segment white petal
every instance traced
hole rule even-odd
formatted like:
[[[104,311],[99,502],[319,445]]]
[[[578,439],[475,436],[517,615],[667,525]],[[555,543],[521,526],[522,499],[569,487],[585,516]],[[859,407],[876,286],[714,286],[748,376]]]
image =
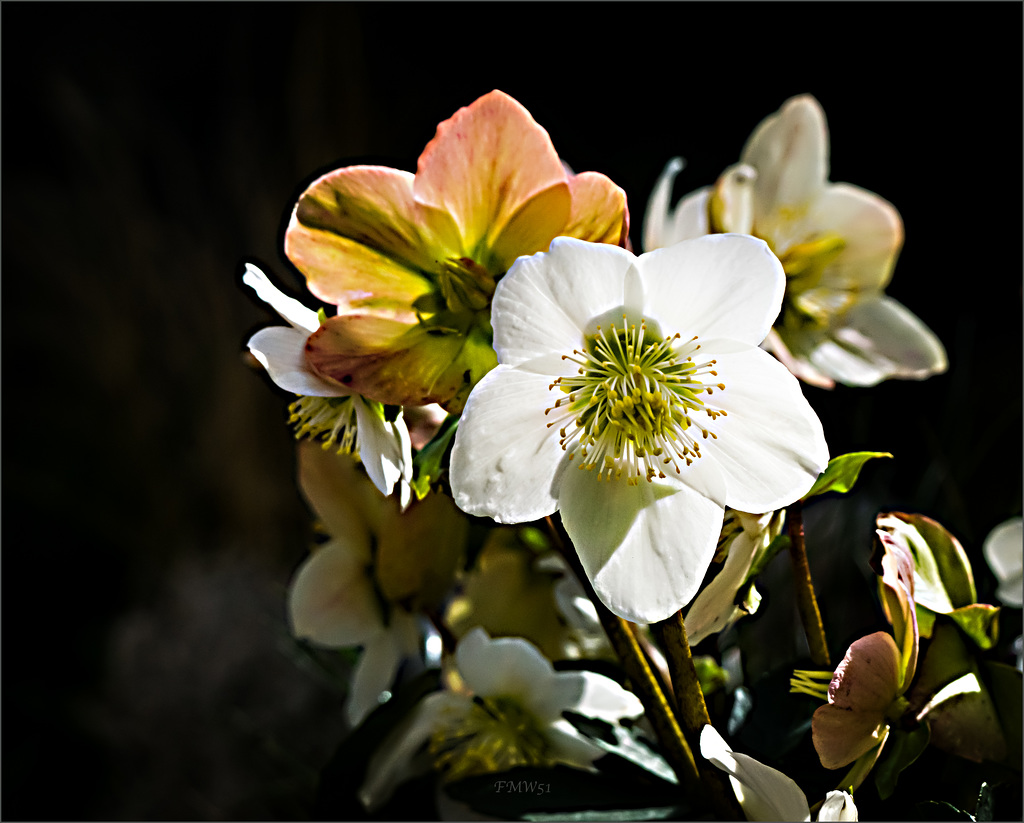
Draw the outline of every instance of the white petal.
[[[754,220],[754,187],[758,172],[751,166],[740,163],[730,167],[721,175],[716,183],[712,202],[716,223],[724,231],[742,234],[751,234]]]
[[[815,99],[807,94],[789,99],[779,111],[762,121],[748,140],[741,154],[741,162],[751,165],[757,170],[755,221],[759,221],[779,206],[797,207],[811,202],[824,186],[828,173],[828,133],[823,111]]]
[[[707,444],[704,459],[713,460],[726,475],[727,506],[755,514],[781,509],[801,497],[828,465],[828,449],[820,421],[802,393],[799,383],[780,362],[756,347],[743,348],[728,341],[709,341],[703,352],[717,360],[716,370],[726,389],[715,393],[708,402],[726,411],[728,415],[709,425],[719,437]]]
[[[291,583],[288,593],[288,610],[290,626],[295,637],[309,640],[318,645],[333,648],[341,648],[361,645],[383,629],[382,615],[361,552],[354,551],[338,540],[333,540],[313,552],[301,565]]]
[[[635,258],[629,251],[608,244],[590,243],[570,238],[557,238],[551,242],[550,252],[519,258],[498,285],[492,303],[493,344],[501,364],[515,365],[549,353],[568,354],[582,345],[584,330],[592,319],[622,305],[624,276]]]
[[[472,705],[468,697],[446,691],[428,694],[397,727],[381,741],[369,762],[364,783],[359,792],[359,799],[370,812],[387,803],[397,786],[414,775],[413,760],[420,749],[446,719],[466,715]]]
[[[737,608],[734,601],[738,590],[745,580],[752,564],[754,555],[760,544],[760,534],[751,534],[744,530],[734,538],[723,567],[713,579],[698,595],[686,615],[685,626],[689,643],[693,646],[712,634],[722,631],[728,624]]]
[[[501,696],[521,698],[524,705],[528,705],[533,692],[543,693],[554,687],[555,673],[551,664],[533,644],[520,637],[506,637],[491,639],[482,628],[477,627],[470,631],[459,643],[456,650],[457,667],[469,688],[479,697],[496,697]],[[562,707],[569,708],[571,704]]]
[[[343,396],[349,394],[347,390],[324,380],[313,373],[307,365],[304,349],[309,335],[300,329],[282,326],[271,326],[256,332],[248,342],[248,348],[264,367],[276,385],[299,395],[324,396]]]
[[[945,349],[931,330],[906,308],[892,298],[880,295],[872,299],[858,301],[829,332],[829,338],[821,342],[806,355],[813,365],[839,382],[855,386],[872,386],[888,378],[921,379],[946,371],[948,364]]]
[[[369,713],[380,705],[379,695],[392,686],[402,659],[399,639],[393,631],[384,630],[367,642],[350,679],[350,689],[346,704],[346,717],[350,725],[354,727],[361,723]]]
[[[568,765],[585,768],[589,768],[594,761],[605,754],[605,750],[595,743],[584,736],[567,721],[560,718],[545,729],[544,734],[557,760]]]
[[[685,486],[643,481],[631,487],[622,479],[598,482],[594,472],[579,470],[574,466],[565,472],[560,489],[560,506],[563,522],[597,594],[613,613],[637,623],[659,622],[675,613],[694,596],[714,555],[723,515],[722,506]]]
[[[353,401],[356,418],[359,455],[368,475],[378,490],[385,496],[390,496],[396,482],[407,476],[411,465],[411,449],[408,431],[400,416],[394,423],[387,422],[377,415],[364,398],[353,395]]]
[[[822,274],[822,286],[846,289],[883,289],[890,279],[897,255],[903,243],[903,225],[899,213],[891,204],[875,194],[856,186],[841,183],[827,185],[813,203],[801,223],[801,230],[808,240],[824,236],[835,235],[842,239],[844,246]]]
[[[779,771],[767,766],[744,754],[734,753],[717,731],[711,725],[703,727],[700,738],[701,755],[714,765],[728,774],[735,794],[748,820],[753,821],[810,821],[810,814],[805,795],[794,781]]]
[[[644,284],[645,316],[658,321],[664,334],[680,333],[685,341],[697,334],[702,338],[725,337],[756,345],[763,341],[779,313],[785,288],[785,276],[781,265],[764,241],[749,236],[722,234],[698,238],[642,255],[637,262]]]
[[[671,238],[668,232],[671,210],[670,205],[674,179],[685,166],[685,161],[680,157],[670,159],[657,181],[649,198],[644,218],[643,249],[649,251],[679,242],[677,238]]]
[[[458,506],[470,514],[489,516],[502,523],[528,522],[552,514],[558,507],[552,491],[553,476],[564,453],[559,444],[557,427],[546,428],[550,418],[543,413],[558,397],[549,389],[550,377],[499,365],[489,373],[474,387],[460,420],[451,457],[450,477],[454,499]]]
[[[307,337],[318,329],[320,324],[317,313],[280,291],[258,267],[248,263],[244,265],[246,270],[242,277],[243,283],[254,289],[259,297],[273,308],[288,322],[297,329],[305,332]]]
[[[615,722],[627,717],[632,718],[638,717],[644,713],[643,705],[635,694],[623,688],[612,679],[594,672],[586,671],[572,672],[583,680],[583,693],[573,710],[589,717]],[[558,674],[570,674],[570,672],[561,672]]]
[[[677,206],[673,214],[661,247],[669,246],[687,240],[706,235],[710,232],[708,211],[710,198],[712,194],[712,187],[703,187],[683,197]],[[653,250],[645,247],[645,251]]]
[[[1020,608],[1024,602],[1024,543],[1024,521],[1018,516],[999,524],[986,538],[983,545],[983,552],[987,562],[999,581],[997,596],[1005,605]]]
[[[829,791],[819,811],[817,821],[858,821],[858,812],[852,796],[844,791]]]
[[[769,333],[762,344],[762,348],[774,354],[792,374],[802,381],[820,388],[831,389],[835,387],[835,381],[815,368],[805,359],[790,349],[780,336],[777,330],[773,328]],[[801,340],[798,335],[797,340]]]

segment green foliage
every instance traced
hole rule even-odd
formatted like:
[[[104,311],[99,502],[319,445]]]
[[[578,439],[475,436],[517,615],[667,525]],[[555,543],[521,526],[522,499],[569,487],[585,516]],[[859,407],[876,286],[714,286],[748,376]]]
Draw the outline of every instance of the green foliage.
[[[922,723],[916,729],[909,731],[895,729],[891,730],[886,745],[886,754],[874,770],[874,781],[881,799],[886,800],[893,794],[900,773],[914,762],[923,753],[929,742],[930,733],[927,724]]]
[[[411,486],[418,499],[422,499],[430,492],[431,488],[438,485],[442,474],[445,469],[444,462],[457,428],[458,415],[448,415],[442,423],[435,435],[416,455],[413,460],[414,470],[414,476]]]
[[[882,452],[855,452],[838,456],[830,460],[826,469],[818,478],[801,500],[805,502],[812,497],[829,492],[847,493],[852,488],[856,481],[864,464],[869,460],[875,458],[891,458],[893,454]]]

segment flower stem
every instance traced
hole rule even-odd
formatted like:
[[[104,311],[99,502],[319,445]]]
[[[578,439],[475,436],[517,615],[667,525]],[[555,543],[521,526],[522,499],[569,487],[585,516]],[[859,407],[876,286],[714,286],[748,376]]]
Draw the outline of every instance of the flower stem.
[[[651,626],[665,651],[672,680],[675,702],[685,735],[692,747],[699,748],[700,734],[704,726],[711,723],[688,641],[683,614],[679,611],[667,619]],[[744,819],[744,815],[735,800],[734,793],[725,781],[724,775],[705,762],[698,768],[710,801],[718,814],[725,819]]]
[[[790,553],[794,574],[798,607],[808,644],[812,661],[816,664],[831,669],[830,658],[819,607],[816,598],[805,547],[801,502],[797,501],[787,508],[788,528],[790,540]]]
[[[620,660],[634,691],[640,700],[660,742],[669,763],[687,794],[692,795],[701,793],[701,780],[692,752],[672,711],[671,707],[627,621],[609,611],[597,595],[581,566],[572,543],[561,522],[548,517],[548,524],[559,550],[576,575],[594,606],[611,644]]]

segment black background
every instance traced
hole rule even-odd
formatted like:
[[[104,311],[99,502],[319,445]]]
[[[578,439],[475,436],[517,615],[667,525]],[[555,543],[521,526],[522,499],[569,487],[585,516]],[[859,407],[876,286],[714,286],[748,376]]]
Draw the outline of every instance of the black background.
[[[240,285],[242,260],[256,260],[297,293],[302,283],[281,254],[282,224],[299,192],[316,174],[357,159],[410,169],[439,122],[495,87],[526,105],[573,169],[605,172],[628,192],[636,247],[648,193],[669,157],[686,156],[679,193],[710,183],[738,154],[751,129],[792,95],[810,92],[823,104],[832,134],[831,179],[858,184],[894,202],[905,220],[906,242],[889,293],[916,312],[948,347],[950,372],[926,381],[806,393],[823,420],[831,451],[890,450],[897,459],[868,467],[858,495],[808,511],[812,570],[826,597],[826,626],[839,653],[863,629],[872,585],[867,568],[874,514],[899,508],[934,515],[965,542],[984,600],[995,586],[979,555],[987,530],[1021,509],[1021,8],[1016,3],[714,4],[5,4],[3,8],[3,816],[7,819],[269,819],[307,816],[318,772],[342,733],[340,695],[289,643],[281,606],[288,577],[307,549],[308,517],[293,483],[293,446],[283,423],[285,398],[242,359],[248,333],[275,318]]]

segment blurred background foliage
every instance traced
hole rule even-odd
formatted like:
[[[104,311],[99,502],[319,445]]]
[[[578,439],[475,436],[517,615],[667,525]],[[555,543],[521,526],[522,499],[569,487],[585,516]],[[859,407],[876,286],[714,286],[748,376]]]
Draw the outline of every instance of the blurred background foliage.
[[[310,539],[309,518],[294,486],[294,449],[284,423],[286,398],[242,358],[248,333],[275,318],[239,285],[243,259],[258,262],[298,295],[302,282],[280,252],[284,223],[297,194],[318,174],[354,160],[411,169],[438,122],[494,87],[510,93],[529,109],[573,169],[604,171],[630,195],[633,243],[639,246],[647,194],[670,156],[687,157],[677,194],[711,183],[738,155],[752,128],[794,94],[812,92],[824,106],[832,133],[832,179],[858,184],[894,202],[905,220],[906,242],[889,293],[917,313],[948,347],[950,372],[922,383],[889,382],[873,389],[805,390],[823,421],[833,455],[852,450],[892,451],[896,459],[871,463],[854,494],[807,509],[810,559],[835,656],[877,619],[868,564],[876,513],[898,509],[933,515],[961,539],[970,555],[983,601],[996,588],[979,552],[989,529],[1021,509],[1021,5],[1013,3],[871,4],[44,4],[9,2],[3,5],[3,476],[3,816],[7,819],[283,819],[309,816],[319,772],[344,731],[338,686],[291,643],[283,618],[284,590]],[[763,633],[766,659],[747,662],[761,672],[803,653],[791,620],[786,568],[776,563],[765,577],[762,615],[744,630]]]

